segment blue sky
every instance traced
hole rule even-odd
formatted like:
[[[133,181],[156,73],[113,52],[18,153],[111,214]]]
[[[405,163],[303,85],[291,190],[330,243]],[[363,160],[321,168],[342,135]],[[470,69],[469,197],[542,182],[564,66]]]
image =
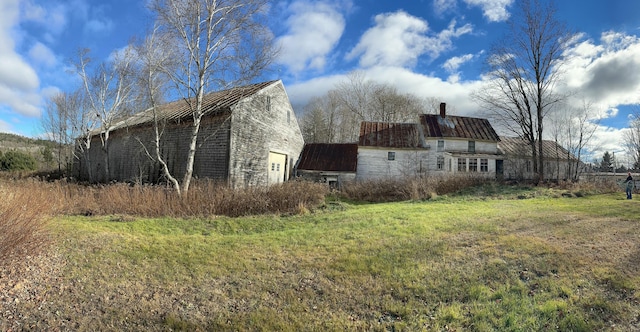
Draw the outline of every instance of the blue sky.
[[[478,108],[469,95],[482,86],[482,62],[493,43],[506,32],[507,20],[515,9],[515,0],[281,0],[272,2],[270,27],[281,48],[280,58],[266,79],[282,78],[294,107],[299,110],[309,98],[323,94],[354,70],[361,70],[368,78],[394,85],[401,91],[443,100],[456,115],[479,116]],[[145,0],[0,0],[0,131],[35,137],[43,135],[40,119],[46,97],[57,91],[68,89],[78,82],[69,71],[69,62],[80,48],[91,48],[93,57],[106,60],[113,52],[126,46],[132,37],[142,35],[152,20],[145,8]],[[556,2],[558,18],[577,34],[577,40],[570,50],[571,58],[565,69],[567,78],[565,88],[576,92],[575,105],[582,99],[590,100],[602,119],[593,142],[596,157],[606,151],[615,151],[618,156],[623,154],[622,133],[627,126],[629,113],[640,109],[640,1],[616,0],[563,0]]]

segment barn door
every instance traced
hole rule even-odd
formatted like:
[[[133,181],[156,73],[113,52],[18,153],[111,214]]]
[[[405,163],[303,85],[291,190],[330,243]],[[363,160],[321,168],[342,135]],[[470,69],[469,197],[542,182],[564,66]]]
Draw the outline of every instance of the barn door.
[[[270,152],[269,155],[268,184],[282,183],[285,179],[286,171],[286,166],[287,156],[283,154],[272,152]]]

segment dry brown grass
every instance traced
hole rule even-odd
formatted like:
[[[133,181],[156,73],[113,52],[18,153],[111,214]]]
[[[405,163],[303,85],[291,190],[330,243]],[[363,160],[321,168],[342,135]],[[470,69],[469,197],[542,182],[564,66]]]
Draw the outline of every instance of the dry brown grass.
[[[75,215],[132,215],[146,217],[171,217],[178,218],[207,217],[216,215],[239,216],[265,214],[295,214],[314,209],[323,203],[327,188],[321,184],[306,182],[289,182],[268,187],[257,187],[242,189],[232,189],[227,186],[210,181],[199,181],[193,184],[188,192],[180,198],[173,189],[163,186],[116,184],[93,186],[86,186],[59,181],[54,183],[42,183],[42,189],[53,193],[60,214]]]
[[[49,216],[54,208],[47,191],[40,190],[40,184],[36,181],[22,181],[13,183],[0,183],[0,265],[9,259],[36,253],[39,249],[43,248],[48,239],[45,230],[45,226]]]

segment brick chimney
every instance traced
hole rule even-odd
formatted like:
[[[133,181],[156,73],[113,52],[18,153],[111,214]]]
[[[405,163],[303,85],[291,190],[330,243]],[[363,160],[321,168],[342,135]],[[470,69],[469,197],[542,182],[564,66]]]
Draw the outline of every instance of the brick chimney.
[[[446,116],[446,103],[442,102],[441,104],[440,102],[440,116],[443,118],[447,117]]]

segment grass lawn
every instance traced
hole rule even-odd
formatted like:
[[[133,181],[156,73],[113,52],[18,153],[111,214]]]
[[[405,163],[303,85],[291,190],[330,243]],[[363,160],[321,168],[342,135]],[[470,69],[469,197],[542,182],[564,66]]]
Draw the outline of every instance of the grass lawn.
[[[440,197],[431,201],[357,205],[337,202],[328,204],[325,210],[304,215],[231,218],[222,217],[204,220],[138,219],[123,217],[59,217],[51,223],[57,250],[63,264],[54,284],[43,286],[41,303],[20,305],[25,325],[36,329],[109,330],[318,331],[373,330],[570,331],[614,330],[640,330],[640,201],[626,201],[623,193],[570,198],[520,193],[519,198],[479,199],[468,196]]]

